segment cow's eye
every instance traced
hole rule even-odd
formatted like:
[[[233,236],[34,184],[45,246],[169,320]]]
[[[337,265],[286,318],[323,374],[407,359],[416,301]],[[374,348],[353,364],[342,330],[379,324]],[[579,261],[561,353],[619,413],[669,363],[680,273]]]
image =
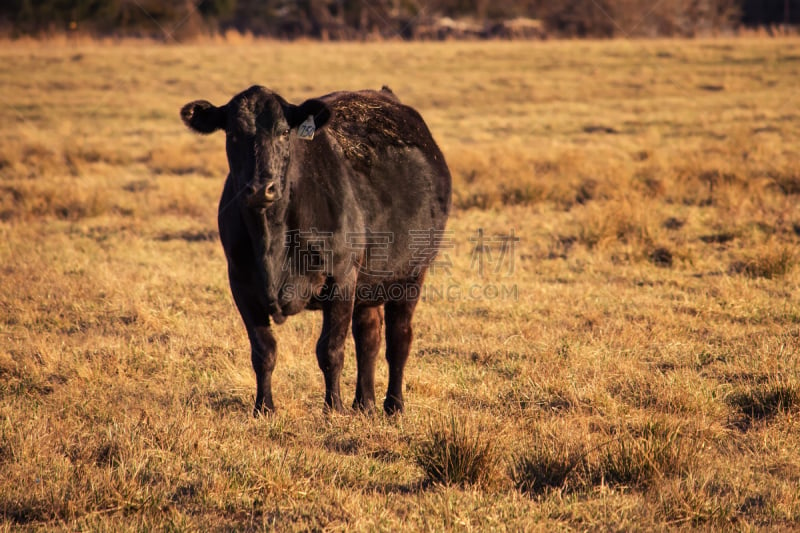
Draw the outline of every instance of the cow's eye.
[[[289,135],[290,131],[290,129],[286,128],[282,133],[282,134],[284,137]]]

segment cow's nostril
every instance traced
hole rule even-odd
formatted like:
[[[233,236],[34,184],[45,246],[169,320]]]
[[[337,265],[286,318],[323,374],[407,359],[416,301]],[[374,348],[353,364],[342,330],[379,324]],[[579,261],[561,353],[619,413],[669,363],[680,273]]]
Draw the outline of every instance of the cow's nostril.
[[[264,196],[267,201],[272,201],[276,198],[277,192],[276,194],[275,183],[271,182],[266,185],[264,192]]]

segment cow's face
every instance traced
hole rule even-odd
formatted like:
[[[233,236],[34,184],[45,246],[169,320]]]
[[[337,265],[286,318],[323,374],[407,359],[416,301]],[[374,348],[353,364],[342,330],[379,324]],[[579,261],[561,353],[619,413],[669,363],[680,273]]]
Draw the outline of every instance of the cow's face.
[[[217,107],[204,100],[191,102],[182,108],[181,116],[185,124],[194,131],[206,134],[222,129],[226,132],[226,149],[231,175],[238,191],[247,206],[261,211],[278,200],[286,193],[287,181],[286,177],[292,139],[298,135],[306,138],[325,125],[330,118],[330,110],[321,100],[309,100],[298,106],[287,103],[282,97],[260,86],[254,86],[236,96],[226,105]]]

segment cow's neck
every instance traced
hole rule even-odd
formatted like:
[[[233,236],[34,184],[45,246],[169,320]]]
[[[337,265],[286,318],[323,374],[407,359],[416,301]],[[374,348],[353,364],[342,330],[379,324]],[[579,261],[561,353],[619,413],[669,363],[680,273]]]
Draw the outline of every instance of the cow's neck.
[[[322,130],[313,141],[295,140],[292,146],[291,157],[286,177],[290,186],[284,219],[289,230],[309,231],[314,230],[319,232],[334,233],[339,230],[340,216],[342,209],[342,176],[341,159],[332,147],[327,131]]]

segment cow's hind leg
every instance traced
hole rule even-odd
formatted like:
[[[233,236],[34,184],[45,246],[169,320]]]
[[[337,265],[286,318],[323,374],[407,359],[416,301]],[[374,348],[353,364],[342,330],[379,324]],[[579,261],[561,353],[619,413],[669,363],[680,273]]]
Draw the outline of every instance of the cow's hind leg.
[[[412,338],[412,327],[411,322],[417,299],[413,300],[389,301],[385,303],[386,339],[386,357],[389,368],[389,381],[384,406],[385,412],[390,415],[404,411],[403,390],[403,380],[404,368],[409,355]]]
[[[383,312],[381,307],[370,307],[362,306],[354,309],[352,321],[352,331],[354,339],[357,362],[357,381],[353,408],[367,412],[373,412],[375,404],[374,379],[376,360],[381,341],[381,329],[383,321]]]
[[[326,408],[338,411],[343,411],[340,390],[340,377],[344,361],[344,346],[353,312],[353,301],[349,299],[342,299],[334,298],[324,304],[323,309],[323,322],[322,331],[316,347],[316,353],[319,366],[323,373],[326,387],[325,400]]]

